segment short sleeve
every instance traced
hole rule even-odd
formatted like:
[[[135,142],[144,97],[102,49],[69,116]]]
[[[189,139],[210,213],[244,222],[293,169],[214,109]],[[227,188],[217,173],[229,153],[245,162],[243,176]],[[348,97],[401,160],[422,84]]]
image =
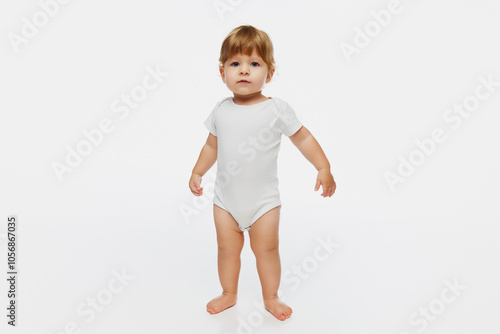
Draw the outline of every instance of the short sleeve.
[[[294,134],[302,127],[302,123],[299,121],[295,112],[289,104],[281,100],[278,106],[278,120],[277,125],[283,134],[289,137]]]
[[[204,123],[205,127],[207,128],[209,132],[215,136],[217,136],[217,130],[215,124],[215,120],[216,112],[220,104],[220,102],[218,102],[214,109],[212,111],[207,118]]]

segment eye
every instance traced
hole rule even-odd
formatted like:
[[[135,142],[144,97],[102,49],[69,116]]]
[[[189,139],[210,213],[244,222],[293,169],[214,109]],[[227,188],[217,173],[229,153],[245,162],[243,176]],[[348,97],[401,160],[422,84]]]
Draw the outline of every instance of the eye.
[[[259,66],[259,63],[257,62],[253,62],[252,61],[251,66],[255,67]]]
[[[238,62],[234,62],[229,65],[231,66],[235,66],[235,67],[239,65],[239,63]]]

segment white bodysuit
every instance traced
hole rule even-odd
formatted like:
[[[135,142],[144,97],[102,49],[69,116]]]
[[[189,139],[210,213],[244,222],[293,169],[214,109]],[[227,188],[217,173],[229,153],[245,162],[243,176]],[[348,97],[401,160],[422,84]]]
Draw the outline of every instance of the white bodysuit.
[[[278,187],[277,166],[277,159],[281,141],[281,135],[291,136],[299,130],[302,126],[293,109],[284,101],[278,98],[271,98],[265,101],[252,105],[236,105],[231,96],[219,101],[204,123],[209,132],[217,137],[217,169],[213,200],[214,204],[229,212],[237,222],[241,231],[249,230],[253,223],[265,213],[281,204]]]

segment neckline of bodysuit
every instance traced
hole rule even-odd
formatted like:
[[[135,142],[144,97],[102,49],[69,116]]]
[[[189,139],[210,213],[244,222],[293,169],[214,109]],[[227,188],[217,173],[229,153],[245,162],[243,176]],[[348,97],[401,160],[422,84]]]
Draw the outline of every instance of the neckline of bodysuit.
[[[246,108],[251,107],[257,106],[267,102],[272,101],[272,97],[270,97],[265,101],[264,101],[250,105],[240,105],[235,103],[232,96],[231,98],[230,96],[230,100],[231,102],[234,106]]]

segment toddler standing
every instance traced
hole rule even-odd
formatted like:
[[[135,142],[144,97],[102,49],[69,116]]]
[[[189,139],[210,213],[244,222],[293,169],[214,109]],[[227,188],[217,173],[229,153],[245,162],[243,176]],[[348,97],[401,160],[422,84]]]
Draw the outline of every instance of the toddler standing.
[[[221,48],[219,69],[223,81],[234,96],[225,98],[219,101],[204,123],[209,132],[208,138],[193,169],[189,184],[191,192],[196,196],[204,194],[201,186],[202,176],[217,162],[217,171],[214,191],[213,206],[218,248],[218,272],[223,294],[207,303],[207,311],[214,315],[236,304],[238,283],[241,264],[240,255],[244,242],[244,231],[248,231],[252,251],[255,255],[265,308],[280,321],[291,317],[292,309],[280,300],[277,293],[281,276],[278,233],[281,204],[278,188],[277,159],[282,134],[286,135],[305,157],[318,170],[315,191],[323,187],[322,197],[331,197],[335,191],[336,184],[330,171],[330,164],[318,142],[297,118],[293,109],[284,101],[275,97],[265,97],[262,93],[265,84],[270,82],[275,70],[272,44],[268,34],[249,25],[236,27],[224,40]]]

